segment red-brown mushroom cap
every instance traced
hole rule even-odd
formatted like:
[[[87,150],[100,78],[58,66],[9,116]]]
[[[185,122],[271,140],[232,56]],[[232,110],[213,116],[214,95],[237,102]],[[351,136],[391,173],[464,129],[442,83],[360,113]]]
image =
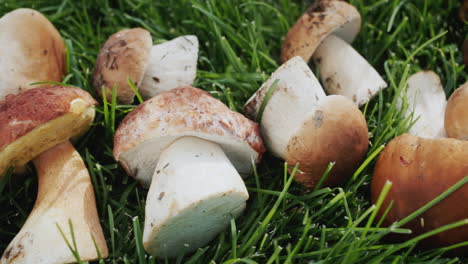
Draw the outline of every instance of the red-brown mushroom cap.
[[[127,173],[142,182],[144,186],[149,186],[160,153],[175,140],[184,136],[194,136],[218,143],[240,173],[250,173],[252,169],[252,161],[258,162],[264,150],[264,146],[259,134],[258,125],[242,115],[231,110],[221,102],[202,90],[192,87],[181,87],[160,94],[141,104],[123,120],[115,134],[114,143],[114,156],[122,165],[126,169]]]
[[[0,100],[3,100],[6,95],[11,94],[16,94],[22,91],[37,87],[29,84],[36,82],[60,82],[65,72],[65,47],[62,39],[59,33],[46,17],[33,9],[17,9],[4,15],[0,20]]]
[[[468,142],[452,139],[430,139],[404,134],[392,140],[381,154],[374,170],[371,188],[372,200],[375,204],[386,181],[391,181],[393,184],[379,212],[383,214],[393,199],[393,204],[384,221],[387,226],[396,221],[401,220],[441,194],[468,174]],[[468,218],[468,185],[465,185],[428,210],[405,226],[413,231],[412,237],[453,222]],[[464,226],[435,235],[424,241],[424,245],[428,247],[437,247],[446,246],[468,240],[468,226]],[[404,239],[408,239],[407,235]]]
[[[462,140],[468,140],[468,82],[465,82],[462,86],[457,89],[450,97],[447,104],[445,115],[445,129],[447,133],[448,137],[454,138]]]
[[[71,137],[81,134],[89,128],[94,117],[94,106],[96,102],[87,92],[78,88],[58,86],[50,87],[35,88],[16,95],[9,95],[2,101],[0,101],[0,178],[9,167],[18,167],[24,165],[36,156],[46,150],[58,144],[67,140]]]
[[[316,0],[298,20],[292,28],[288,32],[282,47],[281,61],[284,62],[295,56],[301,56],[307,63],[319,45],[329,34],[333,34],[337,35],[348,43],[352,42],[360,30],[361,20],[360,14],[356,8],[348,3],[343,1],[329,0]]]
[[[129,104],[133,102],[135,94],[128,82],[128,78],[134,82],[136,87],[140,85],[149,62],[152,41],[150,33],[146,30],[141,28],[133,28],[119,31],[110,36],[101,49],[98,55],[94,72],[93,81],[93,86],[102,97],[102,87],[106,87],[106,93],[108,101],[110,101],[114,85],[116,88],[117,98],[120,103]]]

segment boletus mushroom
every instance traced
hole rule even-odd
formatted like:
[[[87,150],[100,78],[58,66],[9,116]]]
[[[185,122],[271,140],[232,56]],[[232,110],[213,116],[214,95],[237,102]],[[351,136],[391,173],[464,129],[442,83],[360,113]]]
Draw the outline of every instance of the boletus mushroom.
[[[421,137],[430,138],[441,138],[446,137],[444,125],[444,118],[447,102],[445,93],[440,79],[438,75],[432,71],[420,71],[409,77],[407,84],[407,88],[403,94],[405,96],[407,106],[404,115],[407,118],[412,117],[410,121],[414,122],[408,132],[409,134]],[[398,108],[402,109],[404,98],[399,98],[397,105]]]
[[[448,101],[446,110],[445,115],[445,128],[448,136],[452,138],[463,140],[468,140],[468,82],[466,82],[454,92],[453,92]]]
[[[132,103],[134,99],[135,94],[128,82],[129,78],[135,85],[144,99],[148,99],[162,92],[181,86],[192,85],[196,75],[196,68],[198,56],[198,40],[196,36],[191,35],[179,37],[161,44],[152,46],[152,41],[150,33],[146,30],[141,28],[133,28],[119,31],[110,36],[101,49],[98,55],[93,80],[93,85],[97,92],[102,96],[102,88],[106,89],[107,100],[111,100],[112,89],[116,87],[117,98],[119,102],[126,104]]]
[[[384,220],[384,224],[387,226],[406,217],[432,200],[468,174],[468,141],[445,138],[432,139],[419,137],[407,134],[403,134],[391,141],[380,155],[374,170],[371,188],[372,203],[376,202],[386,181],[392,181],[392,186],[383,203],[379,213],[381,216],[393,200],[393,203]],[[413,230],[411,235],[402,235],[402,239],[408,240],[410,236],[416,236],[434,229],[456,221],[468,218],[468,185],[465,185],[403,227]],[[422,246],[432,248],[447,246],[468,240],[468,227],[467,225],[440,233],[422,241]],[[466,247],[459,252],[466,252]]]
[[[65,72],[65,47],[62,39],[59,33],[46,17],[34,10],[30,9],[22,8],[13,11],[4,15],[0,20],[0,52],[1,56],[0,61],[0,100],[3,100],[6,95],[11,94],[15,94],[35,87],[30,83],[51,81],[60,82]]]
[[[355,50],[349,45],[360,31],[361,23],[361,18],[357,9],[345,1],[327,0],[316,0],[288,32],[283,44],[281,57],[283,63],[296,56],[301,56],[307,63],[312,57],[320,69],[320,77],[327,93],[332,94],[343,95],[358,105],[366,104],[376,93],[388,86],[374,68]]]
[[[180,87],[160,94],[142,103],[126,116],[115,133],[114,146],[114,155],[129,175],[134,177],[146,187],[150,186],[146,203],[143,242],[146,251],[152,255],[160,258],[181,256],[204,245],[228,225],[231,217],[238,217],[245,207],[248,193],[240,174],[251,174],[254,163],[259,161],[264,149],[259,133],[258,125],[238,113],[232,111],[222,103],[212,97],[206,92],[193,87]]]
[[[336,162],[324,184],[328,185],[338,185],[344,182],[359,165],[366,153],[368,146],[368,132],[366,120],[355,104],[345,97],[338,95],[326,96],[320,84],[302,58],[294,57],[279,67],[252,97],[248,101],[244,108],[246,115],[255,120],[259,120],[261,132],[267,147],[274,155],[283,159],[290,165],[294,166],[298,162],[300,171],[295,176],[295,180],[307,187],[314,187],[319,181],[330,162]]]
[[[94,106],[96,102],[88,93],[78,88],[55,86],[49,87],[35,88],[16,95],[8,95],[4,101],[0,101],[0,177],[10,167],[22,166],[32,159],[38,172],[39,189],[35,205],[26,222],[3,254],[0,263],[70,263],[76,261],[60,232],[60,226],[66,239],[71,241],[72,236],[68,221],[72,222],[77,249],[83,261],[98,259],[97,246],[102,257],[106,257],[108,252],[96,209],[92,185],[87,169],[80,157],[71,144],[67,142],[69,138],[82,134],[90,127],[94,117]]]

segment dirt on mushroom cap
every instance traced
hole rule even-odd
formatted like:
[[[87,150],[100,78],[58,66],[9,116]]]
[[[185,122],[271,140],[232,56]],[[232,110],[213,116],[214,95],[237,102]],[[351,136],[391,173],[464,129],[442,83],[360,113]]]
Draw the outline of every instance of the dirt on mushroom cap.
[[[152,43],[151,35],[147,30],[140,28],[132,28],[119,31],[110,36],[108,40],[103,45],[98,55],[94,72],[93,81],[93,86],[102,97],[102,87],[106,87],[106,93],[108,101],[110,101],[114,85],[116,88],[117,98],[119,102],[126,104],[132,103],[135,95],[128,83],[128,78],[134,82],[136,87],[140,84],[145,70],[148,65]]]
[[[351,43],[360,30],[361,18],[359,13],[355,7],[343,1],[317,0],[309,8],[297,21],[289,31],[282,46],[281,59],[283,63],[295,56],[301,56],[307,62],[320,44],[328,35],[334,32],[346,42]],[[353,30],[347,31],[348,27]]]

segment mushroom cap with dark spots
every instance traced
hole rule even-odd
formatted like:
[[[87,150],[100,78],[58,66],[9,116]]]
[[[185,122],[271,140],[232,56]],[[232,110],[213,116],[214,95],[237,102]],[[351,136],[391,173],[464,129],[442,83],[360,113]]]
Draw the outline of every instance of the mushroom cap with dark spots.
[[[137,88],[140,84],[147,66],[149,62],[149,58],[152,45],[152,41],[150,33],[146,30],[141,28],[133,28],[119,31],[110,36],[108,40],[103,45],[98,55],[94,72],[93,81],[93,86],[96,90],[98,94],[102,96],[102,88],[105,87],[108,102],[110,101],[113,89],[116,87],[117,98],[119,102],[126,104],[132,103],[135,95],[134,92],[128,83],[128,78],[134,82]]]
[[[281,58],[282,62],[286,62],[291,58],[295,56],[301,56],[307,63],[320,43],[330,34],[335,34],[350,44],[360,31],[361,19],[359,12],[355,7],[344,1],[328,0],[316,0],[297,21],[289,31],[283,43]]]

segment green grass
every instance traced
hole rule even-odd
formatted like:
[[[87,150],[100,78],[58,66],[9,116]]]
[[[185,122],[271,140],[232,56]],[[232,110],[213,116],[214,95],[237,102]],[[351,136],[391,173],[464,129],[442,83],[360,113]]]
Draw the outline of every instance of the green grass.
[[[353,46],[372,63],[390,86],[362,108],[368,122],[371,144],[366,160],[343,188],[318,188],[307,191],[294,182],[283,162],[267,154],[257,169],[257,173],[246,181],[251,197],[246,211],[208,245],[191,254],[177,260],[157,261],[161,263],[419,263],[467,263],[468,259],[461,259],[442,255],[448,248],[420,252],[415,246],[423,236],[394,245],[382,238],[389,233],[408,233],[406,229],[400,227],[407,219],[388,228],[381,227],[375,212],[381,204],[371,205],[369,198],[369,187],[373,166],[383,145],[408,129],[412,120],[405,120],[395,107],[395,96],[404,86],[408,76],[422,69],[430,69],[440,74],[447,96],[468,78],[462,63],[460,47],[468,28],[456,18],[459,0],[372,1],[350,0],[361,12],[363,20],[362,29]],[[83,88],[97,97],[91,86],[92,73],[96,57],[101,45],[109,35],[122,28],[143,27],[151,32],[154,44],[185,34],[196,34],[201,41],[196,86],[206,90],[236,111],[241,111],[244,103],[278,66],[282,41],[289,28],[308,5],[308,1],[284,0],[255,1],[243,0],[169,0],[161,1],[139,0],[67,0],[59,1],[43,0],[31,1],[1,0],[0,15],[22,6],[34,8],[44,13],[60,31],[68,46],[68,73],[63,82]],[[113,133],[124,116],[133,109],[135,105],[116,105],[110,101],[98,106],[95,124],[87,135],[80,140],[77,146],[89,169],[94,185],[98,209],[110,253],[109,257],[100,263],[156,263],[154,259],[145,254],[141,242],[146,190],[138,186],[112,158]],[[37,185],[36,178],[32,172],[24,177],[8,177],[0,183],[0,253],[4,250],[25,221],[35,201]],[[467,223],[462,221],[433,232]],[[468,180],[464,179],[454,189]]]

